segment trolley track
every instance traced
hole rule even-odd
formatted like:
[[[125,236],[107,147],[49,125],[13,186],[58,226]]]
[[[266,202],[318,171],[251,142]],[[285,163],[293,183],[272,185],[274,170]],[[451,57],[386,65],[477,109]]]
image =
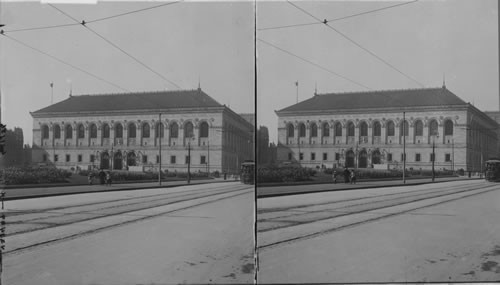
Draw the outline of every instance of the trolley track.
[[[258,232],[263,232],[281,229],[307,223],[348,215],[391,207],[395,205],[400,205],[448,195],[470,191],[482,188],[482,187],[472,189],[468,186],[463,186],[458,189],[455,187],[449,187],[443,190],[422,190],[400,193],[393,193],[376,196],[368,196],[322,203],[318,203],[306,205],[302,205],[293,208],[287,207],[285,211],[281,208],[275,211],[268,211],[264,213],[287,211],[291,213],[275,216],[269,219],[263,218],[258,220]],[[285,223],[265,228],[266,222],[273,223]],[[307,208],[317,208],[321,208],[316,210],[296,210]],[[334,207],[321,207],[333,205],[343,204],[347,204]],[[363,200],[367,202],[354,203],[349,202],[358,202]],[[386,199],[384,198],[395,196],[397,197]],[[323,215],[321,217],[317,218],[317,214]],[[310,216],[310,218],[304,218],[304,216]],[[300,219],[306,219],[301,222]],[[354,209],[357,207],[362,209]]]
[[[113,202],[117,202],[129,200],[145,199],[150,198],[167,196],[171,195],[180,194],[180,196],[191,195],[194,193],[202,192],[215,191],[223,189],[230,189],[235,186],[231,186],[223,185],[225,186],[220,186],[214,189],[195,189],[191,190],[187,193],[183,192],[171,192],[156,194],[115,199],[110,199],[110,200],[94,202],[75,204],[66,206],[52,207],[40,209],[28,210],[12,210],[7,213],[10,216],[33,214],[62,210],[93,205],[105,204]],[[130,189],[125,191],[136,191],[132,189]],[[89,193],[83,193],[86,194],[91,194]]]
[[[234,189],[230,187],[225,187],[221,189],[219,188],[206,190],[206,189],[191,191],[186,193],[180,192],[158,194],[142,196],[116,199],[90,203],[77,204],[73,205],[57,207],[47,208],[39,210],[26,210],[10,212],[7,215],[10,224],[34,222],[52,218],[67,216],[73,214],[91,213],[92,211],[106,210],[133,205],[140,205],[146,203],[162,201],[169,199],[191,197],[196,195],[208,193],[218,193],[226,189]],[[36,216],[33,218],[24,218],[27,216]],[[133,202],[124,204],[122,203],[127,201],[131,201]],[[107,205],[106,208],[102,206]],[[85,209],[89,207],[92,209]],[[45,216],[39,216],[45,214]]]
[[[214,196],[231,192],[245,188],[244,186],[240,186],[235,189],[204,191],[200,196],[200,192],[171,197],[160,198],[155,197],[155,199],[150,198],[145,200],[140,197],[136,197],[132,199],[132,203],[126,203],[115,205],[108,207],[102,207],[103,204],[115,203],[118,201],[111,201],[100,203],[100,207],[94,208],[94,204],[90,203],[86,204],[87,207],[91,207],[91,209],[78,210],[82,205],[66,207],[65,209],[78,209],[73,212],[56,212],[57,215],[23,220],[12,221],[7,218],[6,236],[12,236],[36,231],[51,228],[83,222],[111,216],[122,215],[146,209],[154,208],[196,199]],[[131,199],[119,200],[122,201],[130,201]],[[22,229],[14,229],[17,227]],[[32,228],[34,224],[36,227]],[[135,200],[142,200],[140,201],[134,201]]]
[[[251,190],[246,186],[239,186],[233,186],[233,189],[220,191],[174,201],[152,204],[148,206],[143,204],[143,207],[91,217],[84,219],[73,220],[63,223],[53,224],[47,221],[43,221],[44,227],[27,230],[22,232],[8,233],[7,238],[11,239],[17,236],[30,235],[36,234],[36,232],[49,229],[53,230],[58,227],[73,225],[77,225],[82,222],[98,219],[124,215],[139,211],[162,207],[185,202],[190,204],[183,206],[173,209],[168,209],[157,211],[150,214],[128,215],[126,220],[92,228],[87,230],[83,230],[48,239],[34,242],[27,245],[18,247],[12,249],[8,249],[3,253],[6,255],[16,254],[27,250],[31,250],[39,247],[77,238],[100,232],[122,226],[150,219],[203,205],[208,204],[235,197],[248,194]],[[9,223],[7,223],[7,229],[9,229]],[[188,201],[197,201],[192,203]],[[6,244],[9,245],[8,239]],[[231,192],[235,194],[230,195]]]
[[[258,232],[261,234],[258,249],[263,250],[301,241],[317,237],[327,234],[367,223],[373,222],[425,208],[473,196],[478,195],[497,190],[499,190],[498,185],[482,185],[474,187],[468,186],[461,186],[459,190],[455,191],[443,190],[438,190],[439,194],[426,197],[422,197],[398,203],[390,203],[380,206],[367,207],[363,209],[355,209],[348,211],[337,208],[329,209],[336,214],[329,216],[305,221],[289,221],[290,223],[284,226],[280,226],[266,229],[261,228]],[[416,203],[428,200],[443,198],[446,199],[441,199],[436,202],[429,203],[422,206],[416,206],[387,213],[383,213],[371,218],[365,218],[351,222],[344,223],[340,223],[340,225],[328,227],[324,227],[320,230],[316,230],[305,233],[289,234],[285,237],[276,239],[266,243],[262,236],[263,234],[267,234],[284,229],[292,230],[296,226],[302,226],[319,221],[330,220],[334,221],[340,218],[358,214],[369,213],[375,210],[401,206],[408,206],[412,203]],[[349,201],[355,201],[361,199],[375,198],[389,195],[382,195],[378,196],[371,196],[335,201],[328,203],[318,203],[321,204],[332,204]],[[307,205],[298,205],[297,207],[302,208]],[[289,210],[294,207],[285,207]],[[363,205],[371,204],[368,202]],[[271,211],[267,210],[268,214]],[[454,188],[457,189],[456,185]],[[448,199],[445,198],[450,196]],[[467,189],[462,188],[467,187]]]

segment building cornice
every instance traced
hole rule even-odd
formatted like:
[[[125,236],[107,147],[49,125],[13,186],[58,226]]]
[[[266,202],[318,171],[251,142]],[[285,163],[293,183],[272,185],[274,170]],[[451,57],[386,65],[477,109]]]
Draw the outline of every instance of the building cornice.
[[[96,111],[74,112],[57,112],[37,113],[29,112],[33,118],[42,118],[65,117],[78,117],[101,116],[112,116],[135,115],[153,115],[161,113],[162,114],[174,114],[197,113],[215,113],[224,111],[225,107],[221,106],[219,107],[212,107],[190,108],[151,109],[133,110],[124,110],[102,111]]]
[[[318,115],[347,114],[372,113],[399,113],[406,112],[439,111],[443,111],[443,109],[451,111],[466,111],[468,107],[467,103],[462,105],[449,105],[427,106],[416,106],[400,107],[378,108],[370,108],[348,109],[340,109],[318,110],[313,111],[309,110],[305,111],[275,111],[278,117],[287,116],[295,116]]]

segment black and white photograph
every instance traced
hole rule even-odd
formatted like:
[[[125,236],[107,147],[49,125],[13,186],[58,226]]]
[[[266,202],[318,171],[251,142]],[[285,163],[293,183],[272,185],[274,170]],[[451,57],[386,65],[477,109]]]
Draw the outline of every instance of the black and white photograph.
[[[254,172],[255,78],[255,4],[251,2],[130,1],[98,1],[76,4],[72,1],[1,1],[0,20],[2,119],[6,143],[2,160],[3,171],[1,284],[236,284],[253,284],[255,279],[254,224],[255,219]]]
[[[0,285],[223,284],[327,284],[494,283],[500,281],[500,139],[499,5],[496,0],[287,0],[207,1],[159,0],[0,0]]]
[[[257,196],[257,225],[258,283],[324,283],[491,282],[500,280],[500,228],[497,220],[500,213],[499,175],[499,140],[498,1],[422,1],[289,1],[257,2]]]

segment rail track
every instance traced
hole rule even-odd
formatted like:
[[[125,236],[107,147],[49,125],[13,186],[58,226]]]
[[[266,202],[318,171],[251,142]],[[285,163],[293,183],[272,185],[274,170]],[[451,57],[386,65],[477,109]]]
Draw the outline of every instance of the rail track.
[[[171,192],[133,197],[110,199],[105,201],[77,203],[72,205],[31,210],[14,210],[5,212],[6,216],[6,242],[7,248],[4,255],[11,255],[43,246],[96,233],[118,227],[199,206],[247,194],[254,190],[247,185],[210,185],[200,189],[190,189],[183,192]],[[97,221],[96,226],[88,228],[88,222],[112,218],[120,218],[115,220],[101,224]],[[17,239],[21,240],[29,236],[33,242],[22,243],[9,247],[9,244],[15,244]],[[62,234],[47,235],[48,231],[57,232],[58,228],[65,229]],[[46,238],[31,238],[37,235],[46,235]],[[150,213],[143,213],[152,209],[156,209]],[[87,227],[78,227],[83,224],[87,224]],[[75,229],[67,230],[68,226]],[[167,207],[174,206],[174,208]]]
[[[437,188],[432,188],[384,194],[375,196],[373,195],[315,203],[309,203],[286,207],[282,207],[258,210],[257,219],[258,243],[258,249],[263,250],[304,240],[313,238],[359,225],[384,219],[428,207],[433,206],[500,189],[498,184],[482,183],[473,185],[467,184],[459,186],[455,185],[449,186],[441,185]],[[333,226],[322,226],[320,230],[316,227],[311,227],[312,231],[297,230],[294,235],[295,229],[303,228],[322,221],[325,225],[331,224]],[[367,215],[359,219],[359,214],[375,213],[374,211],[393,208],[386,213],[378,213],[374,216]],[[346,218],[358,215],[358,218],[346,223]],[[280,233],[287,232],[279,237]]]

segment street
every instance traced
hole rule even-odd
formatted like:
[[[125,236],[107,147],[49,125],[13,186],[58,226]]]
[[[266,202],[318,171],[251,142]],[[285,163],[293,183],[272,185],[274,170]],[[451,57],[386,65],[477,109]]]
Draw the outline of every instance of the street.
[[[105,192],[9,201],[5,203],[6,222],[6,248],[4,256],[3,284],[121,284],[166,283],[252,283],[254,278],[254,253],[253,231],[254,213],[253,209],[254,195],[253,187],[239,183],[226,182],[136,191]]]
[[[266,283],[351,282],[445,282],[500,281],[500,226],[497,221],[500,213],[500,185],[479,180],[471,180],[419,185],[329,192],[259,199],[257,216],[259,273],[258,282]]]

